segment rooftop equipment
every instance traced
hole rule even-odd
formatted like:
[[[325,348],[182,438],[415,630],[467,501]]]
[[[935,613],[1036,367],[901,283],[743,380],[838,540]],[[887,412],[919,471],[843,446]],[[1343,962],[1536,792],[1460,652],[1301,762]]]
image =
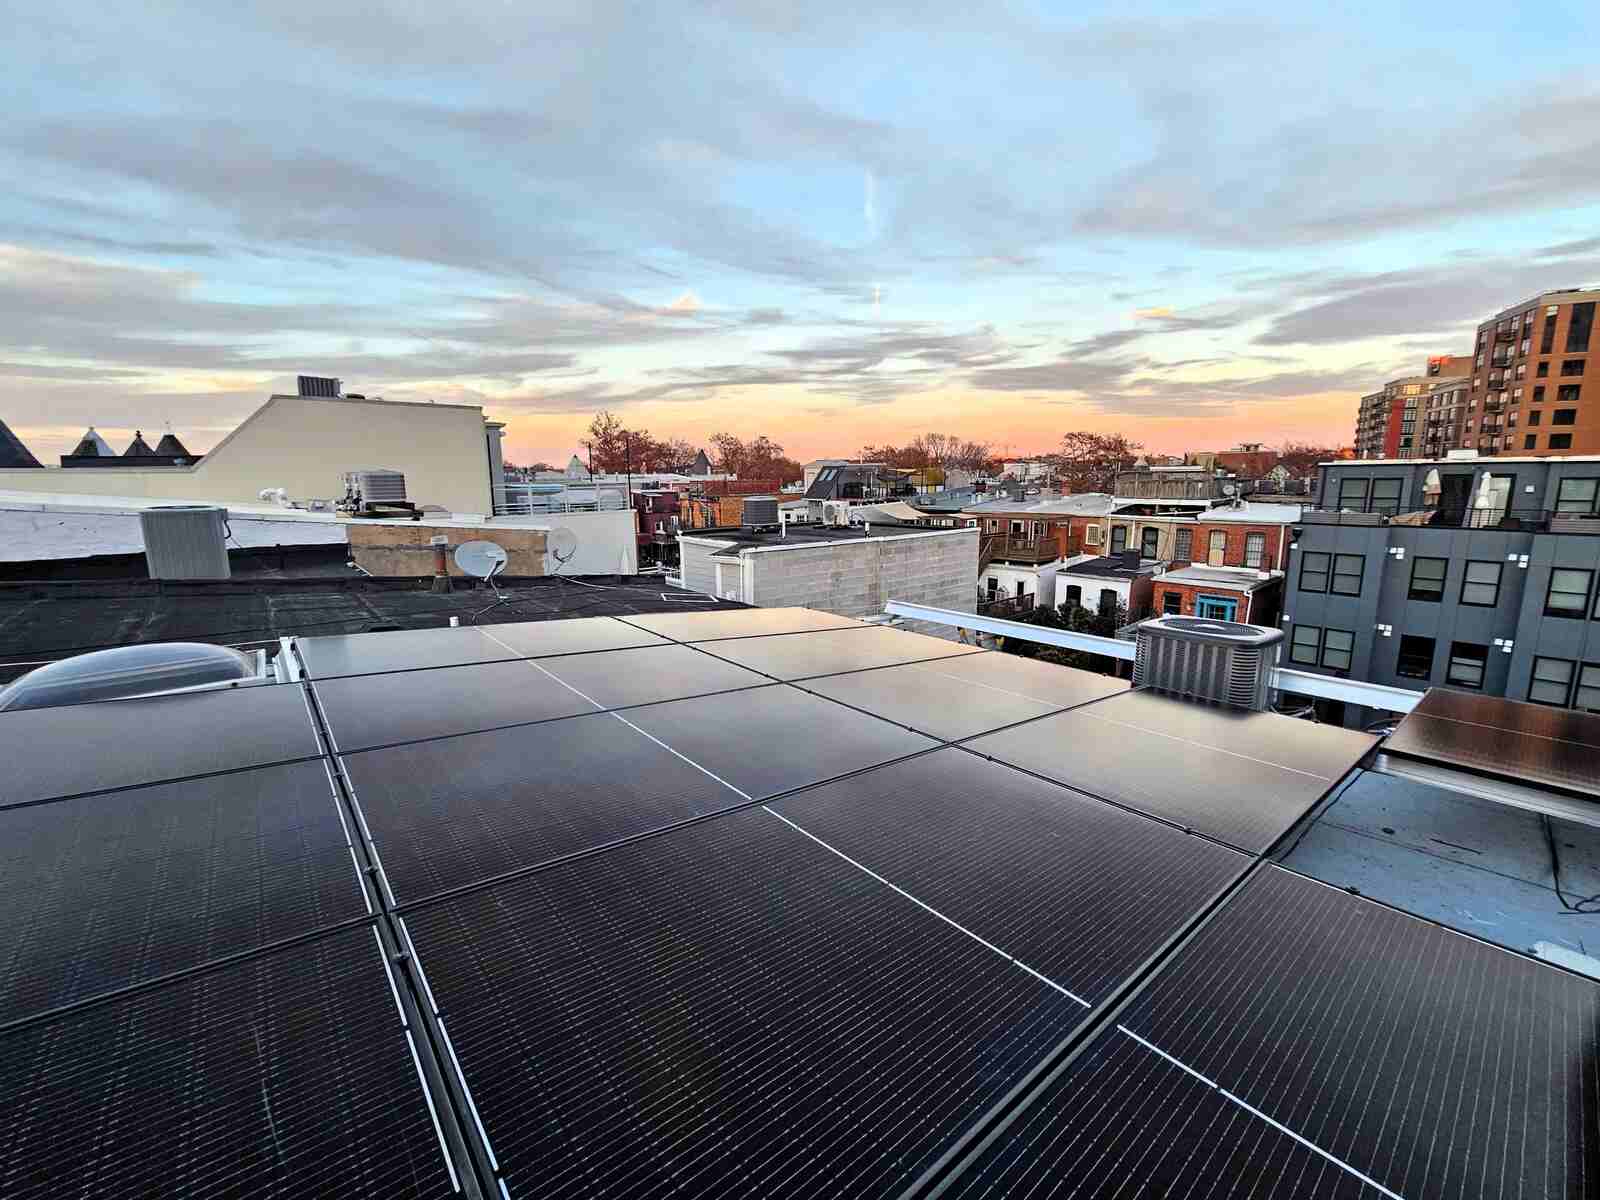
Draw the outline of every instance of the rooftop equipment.
[[[226,646],[178,642],[123,646],[75,656],[36,668],[0,691],[0,712],[41,708],[267,681],[264,652],[245,653]]]
[[[148,576],[154,580],[224,580],[232,577],[226,543],[228,533],[227,508],[210,505],[166,505],[147,508],[139,512]]]
[[[297,377],[297,394],[302,397],[340,398],[341,394],[341,379],[301,375]]]
[[[370,468],[345,471],[342,476],[345,487],[345,494],[340,504],[342,510],[359,516],[372,517],[397,516],[420,519],[420,510],[407,501],[405,477],[402,471],[384,468]]]
[[[1218,702],[1249,711],[1266,711],[1270,706],[1271,679],[1284,633],[1280,630],[1234,622],[1175,615],[1148,620],[1137,627],[1133,686],[1147,687],[1179,695]]]
[[[775,528],[779,525],[778,500],[776,496],[751,496],[745,498],[742,510],[741,525],[744,529],[755,530]]]

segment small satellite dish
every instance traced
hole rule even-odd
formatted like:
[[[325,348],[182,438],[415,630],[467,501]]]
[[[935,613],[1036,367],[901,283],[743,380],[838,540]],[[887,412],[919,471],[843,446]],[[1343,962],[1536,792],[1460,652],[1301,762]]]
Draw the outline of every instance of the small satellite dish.
[[[547,539],[547,550],[557,563],[564,565],[575,555],[578,547],[578,537],[569,527],[558,526],[550,530]]]
[[[1223,487],[1224,496],[1233,497],[1238,494],[1238,489],[1236,485],[1232,484],[1228,484]]]
[[[461,543],[454,552],[454,559],[458,568],[466,575],[488,580],[504,568],[507,561],[506,551],[498,544],[485,540],[474,540]]]

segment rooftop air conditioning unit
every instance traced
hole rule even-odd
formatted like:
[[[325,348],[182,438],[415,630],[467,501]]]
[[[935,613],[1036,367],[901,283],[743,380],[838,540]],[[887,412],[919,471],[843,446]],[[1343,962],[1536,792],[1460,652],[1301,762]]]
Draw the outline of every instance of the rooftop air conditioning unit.
[[[404,504],[406,500],[406,487],[404,474],[398,470],[377,468],[344,472],[343,479],[348,494],[358,507],[388,504]]]
[[[824,524],[831,527],[845,528],[849,526],[849,504],[842,502],[831,501],[824,504]]]
[[[1216,702],[1251,711],[1266,711],[1270,706],[1271,679],[1284,633],[1280,630],[1227,621],[1176,615],[1147,620],[1137,628],[1133,685]]]
[[[778,507],[778,498],[771,496],[749,496],[743,503],[741,517],[741,527],[748,529],[776,528],[779,524]]]

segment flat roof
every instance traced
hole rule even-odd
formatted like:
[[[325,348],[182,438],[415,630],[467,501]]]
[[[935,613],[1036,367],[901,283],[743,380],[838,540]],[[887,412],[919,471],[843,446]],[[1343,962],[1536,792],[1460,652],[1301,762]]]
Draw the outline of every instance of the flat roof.
[[[1141,558],[1137,567],[1125,565],[1119,555],[1095,555],[1074,560],[1068,560],[1058,567],[1057,573],[1100,578],[1134,578],[1151,573],[1151,568],[1159,565],[1160,559]]]
[[[294,682],[0,714],[0,839],[14,865],[0,918],[13,968],[0,978],[0,1092],[10,1194],[215,1187],[367,1197],[678,1192],[863,1197],[1179,1191],[1200,1179],[1215,1194],[1428,1194],[1498,1196],[1497,1154],[1539,1196],[1585,1192],[1600,1132],[1570,1100],[1592,1081],[1600,983],[1395,906],[1393,870],[1369,884],[1318,879],[1348,862],[1295,858],[1318,837],[1377,818],[1409,844],[1450,827],[1344,803],[1365,786],[1377,736],[1109,685],[1104,677],[882,626],[814,621],[804,610],[748,610],[678,618],[607,617],[294,639]],[[1589,848],[1561,827],[1575,887],[1592,882]],[[1522,881],[1477,869],[1479,896]]]
[[[1224,586],[1245,591],[1254,591],[1279,576],[1247,568],[1192,564],[1185,567],[1161,573],[1155,577],[1157,582],[1163,581],[1181,584],[1205,586]]]

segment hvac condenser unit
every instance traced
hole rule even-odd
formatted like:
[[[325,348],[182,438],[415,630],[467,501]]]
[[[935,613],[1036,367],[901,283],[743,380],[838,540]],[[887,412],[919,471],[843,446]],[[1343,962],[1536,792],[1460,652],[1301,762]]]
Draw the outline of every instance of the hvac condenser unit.
[[[404,504],[406,500],[405,476],[402,472],[391,469],[364,469],[345,472],[343,477],[348,497],[352,498],[358,506],[368,506],[388,504]]]
[[[742,509],[741,522],[742,527],[754,529],[775,528],[779,525],[778,509],[779,505],[777,498],[772,496],[750,496],[745,499]]]
[[[1264,711],[1270,707],[1271,677],[1284,635],[1282,630],[1234,622],[1175,615],[1147,620],[1137,627],[1133,685],[1221,703],[1252,711]]]

